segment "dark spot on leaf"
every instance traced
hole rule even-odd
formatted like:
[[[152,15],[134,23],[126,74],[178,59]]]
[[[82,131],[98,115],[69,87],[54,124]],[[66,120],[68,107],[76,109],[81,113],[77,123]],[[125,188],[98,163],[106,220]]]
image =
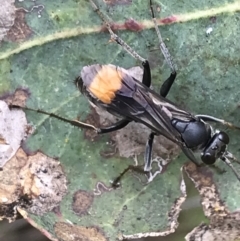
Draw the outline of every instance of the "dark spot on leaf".
[[[127,20],[126,19],[124,26],[125,24],[126,29],[130,30],[131,31],[135,31],[137,32],[143,30],[143,26],[133,19],[132,18]]]
[[[178,20],[177,16],[172,16],[174,15],[170,16],[160,20],[160,23],[167,24],[171,24],[178,21]]]
[[[11,41],[15,42],[19,42],[30,37],[30,36],[32,32],[31,30],[27,24],[25,20],[25,16],[26,12],[21,9],[20,9],[16,11],[16,17],[14,23],[14,24],[7,34],[7,38]]]
[[[59,217],[63,216],[62,215],[60,208],[60,206],[56,206],[58,207],[53,208],[52,212],[55,214]]]
[[[57,22],[60,22],[60,17],[57,15],[55,15],[54,18]]]
[[[94,180],[95,179],[97,178],[97,175],[94,173],[92,173],[91,176]]]
[[[82,190],[78,190],[80,191],[75,192],[73,196],[73,200],[72,207],[73,211],[79,216],[86,215],[88,214],[88,211],[91,206],[93,202],[93,194],[89,192]]]
[[[211,18],[210,16],[210,20],[212,23],[216,23],[217,16],[216,18],[216,16],[212,16]]]
[[[4,100],[8,105],[15,105],[24,107],[26,104],[27,99],[30,97],[30,93],[28,89],[24,88],[18,88],[12,93],[5,93],[4,95],[0,96],[0,100]]]

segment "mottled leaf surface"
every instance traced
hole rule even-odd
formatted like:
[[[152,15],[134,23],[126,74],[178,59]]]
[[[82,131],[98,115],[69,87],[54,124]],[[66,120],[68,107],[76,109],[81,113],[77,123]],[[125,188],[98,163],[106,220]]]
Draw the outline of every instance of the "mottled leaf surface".
[[[91,141],[83,131],[62,122],[37,113],[27,112],[28,119],[37,128],[35,133],[26,143],[27,148],[32,151],[39,149],[46,154],[59,159],[69,180],[68,192],[58,210],[40,217],[32,215],[32,219],[54,236],[56,232],[55,223],[66,222],[71,222],[78,226],[99,228],[104,237],[114,241],[121,233],[126,235],[154,231],[165,232],[168,228],[167,214],[178,197],[182,196],[180,189],[181,175],[180,168],[187,158],[182,155],[171,163],[163,173],[159,175],[148,185],[142,184],[147,180],[140,174],[140,179],[130,173],[123,179],[121,188],[114,190],[110,189],[110,183],[129,163],[134,164],[133,158],[120,158],[117,152],[108,158],[102,154],[110,147],[111,135],[103,135]],[[88,1],[48,1],[41,4],[34,2],[16,2],[16,17],[18,24],[15,31],[9,32],[2,42],[0,50],[0,93],[12,92],[19,87],[27,87],[31,93],[27,106],[38,108],[73,119],[79,117],[84,121],[92,111],[86,99],[76,90],[73,81],[79,74],[83,66],[97,63],[118,65],[127,68],[141,64],[126,53],[114,43],[108,43],[109,34],[101,31],[101,21],[92,10]],[[156,16],[173,24],[161,26],[161,32],[178,68],[177,80],[169,96],[172,101],[196,114],[207,114],[222,118],[239,125],[240,119],[239,105],[240,101],[239,79],[240,75],[239,60],[240,47],[239,42],[240,30],[239,19],[240,1],[159,1],[155,1]],[[148,1],[128,1],[108,1],[116,3],[106,7],[100,0],[101,7],[123,31],[118,31],[119,35],[142,56],[150,60],[154,89],[157,91],[162,82],[169,76],[170,71],[157,47],[157,39],[151,20]],[[214,173],[214,178],[222,198],[232,211],[240,207],[239,195],[240,185],[232,172],[223,164],[219,165],[228,171],[221,175]],[[85,212],[74,212],[74,195],[86,193],[93,197],[90,204]],[[240,159],[239,140],[239,132],[218,126],[229,133],[231,140],[228,150]],[[126,30],[125,21],[132,18],[144,29],[138,32]],[[76,228],[75,232],[84,232]],[[240,172],[240,166],[235,168]],[[148,138],[147,133],[144,142]],[[141,162],[143,156],[139,156]]]

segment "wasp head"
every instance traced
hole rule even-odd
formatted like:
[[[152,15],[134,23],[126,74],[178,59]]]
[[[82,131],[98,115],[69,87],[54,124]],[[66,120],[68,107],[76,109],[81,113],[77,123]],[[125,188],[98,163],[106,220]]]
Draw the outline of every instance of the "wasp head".
[[[201,158],[204,163],[208,165],[214,164],[218,158],[219,158],[223,157],[226,151],[227,146],[229,143],[229,136],[224,132],[220,131],[220,132],[215,133],[208,143],[207,144],[204,150],[201,154]]]

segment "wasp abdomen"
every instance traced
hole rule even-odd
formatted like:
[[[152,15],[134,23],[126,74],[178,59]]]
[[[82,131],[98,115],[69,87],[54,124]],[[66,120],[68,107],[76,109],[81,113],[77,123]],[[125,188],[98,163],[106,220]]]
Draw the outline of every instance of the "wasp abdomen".
[[[122,85],[122,81],[124,77],[124,72],[120,71],[122,69],[112,65],[103,65],[95,64],[97,65],[86,66],[82,68],[81,75],[82,83],[86,88],[86,90],[90,92],[91,95],[105,104],[110,104],[115,97],[117,91],[121,89]]]

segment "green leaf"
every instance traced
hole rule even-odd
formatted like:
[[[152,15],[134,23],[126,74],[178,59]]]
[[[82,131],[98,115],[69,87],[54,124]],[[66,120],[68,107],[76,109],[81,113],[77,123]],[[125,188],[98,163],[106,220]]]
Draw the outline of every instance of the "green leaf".
[[[110,181],[116,177],[130,164],[134,164],[133,158],[120,157],[118,151],[107,158],[105,152],[114,150],[109,143],[116,140],[118,134],[94,136],[63,122],[35,112],[27,112],[28,120],[34,124],[36,131],[27,141],[26,146],[31,151],[40,150],[45,154],[59,159],[68,178],[68,193],[61,203],[59,210],[40,217],[32,214],[30,218],[48,231],[53,238],[63,239],[58,230],[65,227],[66,223],[75,223],[76,230],[69,229],[69,233],[84,233],[76,227],[97,227],[105,238],[115,241],[118,236],[149,232],[174,232],[179,207],[173,205],[176,199],[184,196],[180,189],[181,179],[180,167],[187,159],[183,154],[177,159],[175,146],[167,143],[165,157],[169,154],[174,160],[150,183],[146,185],[147,179],[142,175],[129,173],[123,178],[121,187],[115,190],[111,189]],[[48,1],[42,6],[33,6],[34,3],[18,2],[15,24],[2,43],[0,51],[0,93],[11,92],[20,87],[28,88],[31,93],[27,106],[61,115],[75,120],[78,116],[84,120],[96,115],[89,105],[87,99],[76,90],[73,81],[79,74],[83,66],[94,64],[112,64],[126,68],[142,65],[114,43],[107,43],[110,37],[107,32],[102,32],[102,23],[87,1]],[[239,58],[240,46],[239,1],[219,1],[205,2],[197,1],[173,2],[156,0],[154,5],[156,16],[160,24],[168,22],[173,24],[160,26],[161,33],[178,68],[178,76],[168,98],[195,114],[207,114],[239,124],[240,114],[238,110],[240,101],[239,75],[240,77]],[[112,1],[120,4],[100,5],[101,9],[113,19],[115,28],[123,30],[116,32],[142,56],[150,61],[154,89],[158,91],[161,84],[169,76],[170,71],[159,50],[155,50],[158,43],[151,19],[148,1],[132,1]],[[222,198],[232,211],[240,207],[239,195],[240,185],[230,169],[219,164],[228,171],[222,175],[213,173]],[[86,192],[92,201],[85,212],[74,212],[75,199]],[[238,131],[228,130],[231,140],[228,150],[240,159],[239,143],[240,139]],[[137,32],[126,30],[125,19],[133,18],[143,31]],[[141,137],[140,153],[143,149],[148,137],[147,132],[140,127],[134,127],[140,136],[142,131],[147,135]],[[118,133],[128,133],[135,144],[137,134],[129,129]],[[167,216],[172,207],[175,214],[174,218],[169,220]],[[208,35],[206,31],[212,27],[212,32]],[[143,155],[137,157],[142,164]],[[217,126],[224,131],[225,127]],[[116,142],[119,148],[122,143]],[[240,173],[240,167],[235,167]],[[168,226],[174,223],[172,229]]]

